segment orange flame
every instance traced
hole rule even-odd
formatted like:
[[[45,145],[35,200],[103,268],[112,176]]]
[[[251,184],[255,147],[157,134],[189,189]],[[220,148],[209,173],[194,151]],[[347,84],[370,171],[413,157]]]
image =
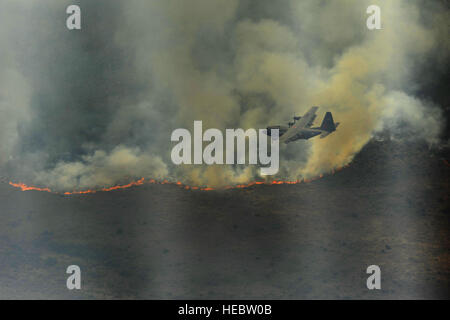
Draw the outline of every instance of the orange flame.
[[[287,184],[289,185],[303,183],[308,183],[324,177],[321,173],[318,177],[300,180],[288,181],[279,180],[265,181],[253,181],[247,184],[240,184],[218,188],[203,186],[191,186],[183,184],[181,181],[171,182],[166,179],[159,181],[152,179],[146,181],[142,178],[124,185],[120,185],[94,190],[89,189],[80,191],[64,192],[63,195],[90,194],[101,192],[107,192],[116,190],[125,189],[135,186],[139,186],[145,183],[150,184],[168,184],[177,186],[187,190],[193,190],[208,191],[224,189],[239,189],[248,188],[257,185],[278,185]],[[55,192],[48,188],[44,188],[29,186],[23,183],[18,183],[8,182],[11,186],[22,189],[20,191],[41,191],[59,194]],[[345,165],[344,167],[336,168],[329,173],[333,174],[341,170],[349,165]]]
[[[9,182],[9,184],[17,188],[19,188],[23,191],[28,191],[32,190],[39,191],[51,192],[52,191],[48,188],[40,188],[36,187],[28,186],[25,184],[18,182],[20,183],[17,183]]]
[[[67,192],[63,193],[66,195],[77,194],[82,194],[95,193],[99,191],[103,191],[106,192],[116,190],[129,188],[133,186],[143,185],[144,183],[144,178],[139,179],[141,180],[134,181],[128,184],[124,185],[119,185],[107,188],[105,188],[98,190],[91,190],[79,191]]]

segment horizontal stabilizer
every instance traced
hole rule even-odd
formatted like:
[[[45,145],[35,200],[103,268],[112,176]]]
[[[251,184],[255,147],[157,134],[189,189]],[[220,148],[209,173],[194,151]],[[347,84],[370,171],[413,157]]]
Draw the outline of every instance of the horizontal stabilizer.
[[[322,139],[329,135],[331,132],[323,132],[320,136],[321,140]]]

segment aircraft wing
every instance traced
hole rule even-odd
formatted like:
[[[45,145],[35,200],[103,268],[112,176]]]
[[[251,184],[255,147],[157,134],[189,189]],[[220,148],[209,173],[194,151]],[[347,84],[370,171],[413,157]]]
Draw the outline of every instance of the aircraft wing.
[[[301,128],[305,128],[309,122],[315,118],[315,113],[317,112],[318,108],[319,107],[313,106],[307,111],[295,125],[294,127]]]
[[[300,120],[291,127],[289,129],[286,133],[281,136],[280,141],[283,142],[288,140],[296,135],[301,130],[306,128],[309,122],[315,118],[315,114],[318,109],[319,108],[315,106],[313,107],[312,107],[302,116]]]

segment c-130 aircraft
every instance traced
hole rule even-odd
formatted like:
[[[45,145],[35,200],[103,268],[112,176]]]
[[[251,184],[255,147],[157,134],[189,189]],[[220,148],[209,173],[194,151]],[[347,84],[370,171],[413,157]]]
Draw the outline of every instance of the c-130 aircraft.
[[[271,129],[279,129],[280,142],[289,143],[301,139],[309,139],[318,135],[322,138],[326,137],[331,133],[335,131],[340,122],[334,123],[333,118],[331,112],[326,112],[325,116],[320,127],[311,127],[317,115],[315,114],[319,107],[314,106],[301,117],[294,116],[294,121],[288,123],[288,126],[279,125],[267,127],[267,135],[271,136]]]

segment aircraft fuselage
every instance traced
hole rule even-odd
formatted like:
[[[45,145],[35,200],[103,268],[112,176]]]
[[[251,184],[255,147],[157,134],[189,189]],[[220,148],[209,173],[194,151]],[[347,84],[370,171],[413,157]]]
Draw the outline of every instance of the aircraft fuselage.
[[[285,141],[286,143],[294,141],[301,139],[305,139],[306,140],[314,137],[321,134],[322,132],[321,130],[309,129],[302,129],[298,134],[291,138]]]
[[[311,127],[316,117],[315,113],[319,107],[313,107],[301,117],[294,116],[294,122],[289,122],[287,126],[280,125],[267,127],[267,135],[271,136],[271,129],[278,129],[279,132],[280,142],[289,143],[298,140],[302,139],[307,140],[316,136],[320,135],[320,138],[325,138],[330,134],[335,131],[340,122],[334,123],[333,118],[331,112],[326,112],[324,118],[320,127]]]

